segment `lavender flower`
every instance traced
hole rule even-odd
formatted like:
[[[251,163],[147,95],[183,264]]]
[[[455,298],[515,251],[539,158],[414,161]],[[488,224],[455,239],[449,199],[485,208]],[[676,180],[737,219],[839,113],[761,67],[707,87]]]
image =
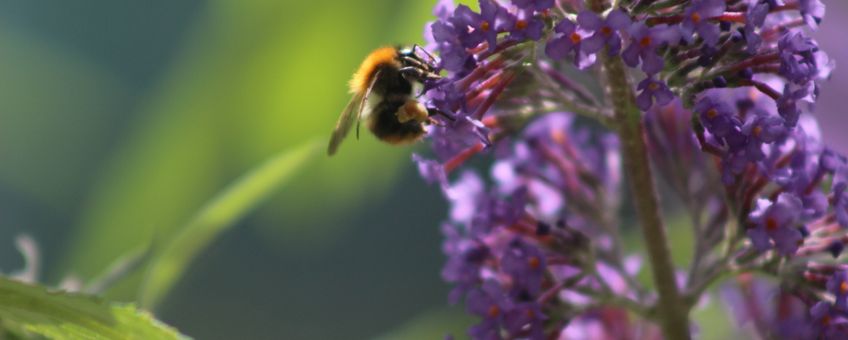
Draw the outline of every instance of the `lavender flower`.
[[[650,28],[642,23],[635,23],[630,29],[629,33],[631,37],[629,46],[622,52],[621,56],[624,62],[631,67],[636,67],[642,61],[642,70],[649,75],[655,74],[662,70],[664,63],[663,59],[658,55],[657,48],[665,44],[670,44],[680,39],[677,32],[673,29],[665,25],[658,25]]]
[[[480,321],[467,333],[474,339],[527,338],[686,338],[697,327],[686,317],[714,283],[728,277],[733,281],[722,294],[740,323],[747,323],[748,337],[801,339],[848,335],[848,265],[840,263],[848,238],[848,160],[822,144],[813,111],[818,91],[834,64],[802,30],[798,16],[820,23],[824,5],[815,0],[792,2],[706,0],[622,3],[621,7],[595,12],[601,3],[590,0],[587,7],[576,1],[543,1],[513,0],[511,7],[484,0],[479,14],[464,6],[440,3],[430,30],[442,77],[425,82],[426,104],[451,118],[435,118],[427,133],[433,155],[413,157],[423,178],[439,187],[452,208],[443,226],[445,262],[442,278],[453,285],[449,301],[460,302]],[[661,176],[690,217],[695,240],[692,265],[684,272],[670,265],[658,202],[652,179]],[[619,217],[622,173],[630,175],[631,196],[650,251],[656,290],[641,286],[638,261],[624,253],[620,228],[634,224]],[[647,76],[633,87],[625,67],[640,68]],[[610,98],[601,99],[588,88],[602,88]],[[535,47],[546,36],[543,55]]]
[[[724,139],[740,129],[741,122],[735,114],[734,109],[722,98],[720,92],[709,92],[694,106],[693,111],[700,115],[700,120],[711,134],[721,139]]]
[[[838,221],[842,228],[848,228],[848,189],[848,168],[844,165],[837,170],[836,171],[836,175],[834,179],[832,188],[833,198],[833,205],[837,221]]]
[[[544,22],[530,11],[520,11],[517,16],[511,17],[509,21],[510,29],[508,29],[509,34],[509,38],[515,41],[533,40],[536,41],[542,37],[544,26]]]
[[[620,33],[631,25],[631,19],[622,10],[613,10],[607,15],[606,19],[602,19],[595,13],[584,9],[577,17],[577,21],[581,28],[594,32],[591,36],[583,41],[583,48],[586,53],[591,54],[600,51],[604,46],[608,46],[608,55],[613,56],[618,55],[622,46],[622,42]]]
[[[484,41],[488,43],[489,50],[494,50],[497,45],[497,37],[500,26],[500,14],[503,9],[494,0],[479,0],[480,13],[473,12],[470,8],[464,5],[458,5],[451,20],[454,25],[457,29],[458,37],[464,48],[472,48],[477,46]]]
[[[819,24],[820,24],[825,13],[825,5],[819,0],[798,0],[799,5],[801,14],[808,26],[812,28],[817,28]]]
[[[585,50],[581,48],[584,35],[578,30],[578,26],[572,22],[567,20],[562,20],[556,25],[554,31],[558,34],[546,44],[545,49],[547,56],[555,60],[563,59],[573,53],[574,55],[574,64],[582,69],[586,67],[594,60]]]
[[[510,0],[516,7],[527,10],[543,11],[552,7],[553,7],[555,0]]]
[[[783,36],[780,40],[778,45],[781,63],[780,68],[780,74],[790,81],[796,84],[805,84],[811,81],[818,73],[816,61],[814,53],[818,48],[814,42],[809,38],[800,33],[791,33]]]
[[[767,2],[758,2],[749,6],[745,16],[744,37],[746,41],[748,53],[754,54],[763,43],[763,38],[755,31],[764,26],[766,17],[769,11],[770,6]]]
[[[783,255],[793,255],[803,240],[803,235],[798,229],[802,204],[799,198],[787,193],[782,193],[774,203],[767,200],[761,200],[757,202],[757,210],[751,213],[749,219],[755,226],[746,232],[758,250],[764,251],[774,247]]]
[[[719,26],[709,20],[720,15],[725,11],[725,0],[693,0],[691,4],[686,10],[683,15],[684,18],[681,26],[682,37],[690,43],[694,40],[693,35],[696,31],[707,46],[714,46],[718,42],[719,34]]]
[[[642,91],[636,98],[636,104],[641,110],[645,111],[651,108],[652,105],[664,106],[674,98],[674,94],[671,92],[666,84],[651,77],[648,77],[639,83],[637,89]]]

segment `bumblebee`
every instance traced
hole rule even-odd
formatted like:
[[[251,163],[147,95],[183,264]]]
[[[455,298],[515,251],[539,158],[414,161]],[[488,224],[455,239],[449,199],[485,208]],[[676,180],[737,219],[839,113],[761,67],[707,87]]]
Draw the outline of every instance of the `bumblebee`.
[[[408,144],[418,140],[426,133],[425,126],[431,122],[430,115],[441,113],[434,109],[428,109],[414,96],[414,87],[429,80],[435,80],[440,78],[436,71],[434,58],[423,49],[416,45],[408,49],[401,49],[397,47],[382,47],[370,53],[362,63],[349,83],[352,98],[342,112],[332,133],[327,152],[331,156],[335,153],[355,121],[358,139],[360,121],[364,120],[367,127],[380,140],[393,144]],[[424,56],[420,55],[418,51],[423,51]]]

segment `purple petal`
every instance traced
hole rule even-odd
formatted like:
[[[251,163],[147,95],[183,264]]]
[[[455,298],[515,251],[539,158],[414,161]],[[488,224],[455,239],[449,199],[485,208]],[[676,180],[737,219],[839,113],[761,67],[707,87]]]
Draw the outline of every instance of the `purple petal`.
[[[761,228],[751,228],[746,233],[751,240],[755,248],[760,251],[766,251],[772,247],[769,238],[768,234]]]
[[[495,1],[491,0],[479,0],[479,6],[481,11],[480,16],[486,20],[492,21],[492,25],[494,20],[499,11],[500,7]]]
[[[655,74],[661,71],[663,67],[664,63],[662,58],[656,54],[656,52],[648,50],[642,53],[643,62],[642,66],[642,70],[646,73],[650,75]]]
[[[638,40],[647,35],[649,31],[649,29],[645,24],[640,22],[636,22],[629,28],[628,32],[632,37],[635,44]]]
[[[479,14],[475,12],[465,5],[459,5],[455,10],[452,18],[452,22],[457,26],[465,26],[470,24],[479,20]]]
[[[704,19],[715,17],[723,14],[726,8],[725,0],[704,0],[699,4],[701,5],[699,13]]]
[[[586,39],[582,40],[581,45],[581,49],[585,52],[590,54],[595,53],[602,49],[604,45],[604,38],[601,33],[597,32]]]
[[[606,22],[610,27],[617,30],[621,30],[625,29],[631,25],[632,21],[629,16],[620,10],[617,9],[610,12],[607,17]]]
[[[710,46],[714,46],[718,42],[720,31],[719,26],[714,24],[708,23],[697,26],[699,35],[703,38],[706,44]]]
[[[555,28],[555,32],[559,33],[568,34],[569,34],[575,31],[576,27],[576,25],[572,22],[566,19],[564,19],[558,23]]]
[[[595,13],[589,10],[584,10],[579,13],[577,17],[577,22],[581,28],[592,31],[595,31],[601,28],[603,24],[603,22],[599,16]]]
[[[607,40],[608,48],[608,55],[612,57],[618,55],[621,49],[622,45],[621,38],[617,35],[619,34],[615,33],[614,36]]]
[[[645,111],[649,110],[652,105],[651,95],[649,91],[642,91],[637,97],[636,99],[636,103],[637,107],[643,111]]]
[[[771,234],[779,253],[783,255],[793,255],[799,247],[799,243],[803,240],[803,237],[797,229],[791,228],[781,228]]]
[[[567,37],[560,37],[551,40],[546,44],[545,49],[547,56],[555,60],[563,59],[569,54],[571,44]]]
[[[654,93],[654,98],[656,102],[656,105],[660,106],[664,106],[669,103],[669,102],[675,98],[674,94],[668,88],[664,87],[662,89]]]
[[[624,52],[621,53],[621,57],[628,66],[633,67],[638,66],[639,62],[639,51],[636,43],[631,43]]]

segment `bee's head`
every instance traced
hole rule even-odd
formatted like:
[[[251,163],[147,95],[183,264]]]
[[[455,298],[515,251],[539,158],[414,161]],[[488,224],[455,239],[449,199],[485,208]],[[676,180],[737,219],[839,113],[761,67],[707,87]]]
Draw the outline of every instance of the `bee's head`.
[[[411,47],[398,48],[398,56],[404,67],[412,67],[421,68],[429,72],[435,71],[437,63],[433,56],[423,48],[416,44]]]

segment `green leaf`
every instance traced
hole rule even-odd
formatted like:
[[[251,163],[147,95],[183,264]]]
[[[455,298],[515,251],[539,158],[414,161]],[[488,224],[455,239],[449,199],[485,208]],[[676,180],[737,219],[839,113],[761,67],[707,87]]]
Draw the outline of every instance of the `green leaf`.
[[[200,210],[178,233],[174,238],[167,242],[155,258],[149,269],[146,279],[141,289],[140,301],[144,307],[152,308],[165,295],[183,272],[185,268],[199,252],[211,243],[218,234],[232,225],[285,183],[315,155],[318,154],[320,143],[312,141],[301,146],[282,152],[241,177],[234,183],[217,195]]]
[[[185,337],[172,328],[156,320],[148,313],[139,310],[129,304],[115,304],[92,296],[56,291],[50,291],[43,287],[26,284],[0,277],[0,316],[5,326],[15,330],[21,330],[54,339],[180,339]]]

